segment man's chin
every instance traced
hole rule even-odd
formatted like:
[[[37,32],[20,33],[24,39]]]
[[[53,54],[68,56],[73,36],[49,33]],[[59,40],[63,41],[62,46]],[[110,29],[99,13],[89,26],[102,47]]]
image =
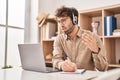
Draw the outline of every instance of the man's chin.
[[[68,30],[62,29],[62,32],[66,32]]]

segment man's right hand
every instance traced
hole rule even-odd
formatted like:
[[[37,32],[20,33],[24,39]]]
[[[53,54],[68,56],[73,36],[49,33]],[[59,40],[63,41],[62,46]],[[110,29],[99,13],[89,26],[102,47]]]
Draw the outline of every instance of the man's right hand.
[[[72,72],[76,71],[77,67],[75,63],[74,63],[69,60],[66,60],[62,63],[61,68],[62,70],[66,72]]]

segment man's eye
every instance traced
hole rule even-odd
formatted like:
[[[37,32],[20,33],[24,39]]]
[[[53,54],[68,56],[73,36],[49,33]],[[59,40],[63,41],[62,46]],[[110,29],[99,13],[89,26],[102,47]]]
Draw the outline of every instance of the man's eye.
[[[67,19],[63,19],[62,22],[65,22],[66,20]]]

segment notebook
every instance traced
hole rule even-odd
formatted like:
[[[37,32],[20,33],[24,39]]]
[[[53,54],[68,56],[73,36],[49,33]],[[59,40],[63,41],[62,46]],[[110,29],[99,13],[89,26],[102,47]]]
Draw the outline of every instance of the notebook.
[[[23,69],[32,71],[43,72],[55,72],[60,70],[57,69],[53,69],[52,67],[48,67],[46,66],[43,52],[42,46],[39,42],[39,44],[18,44],[19,53],[20,53],[21,64]]]

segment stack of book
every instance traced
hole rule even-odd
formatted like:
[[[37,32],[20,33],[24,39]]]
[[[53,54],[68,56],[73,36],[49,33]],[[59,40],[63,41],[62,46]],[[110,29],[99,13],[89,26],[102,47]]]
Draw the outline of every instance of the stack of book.
[[[116,36],[120,36],[120,29],[116,29],[113,31],[113,35]]]
[[[110,36],[114,33],[113,32],[117,27],[116,18],[113,16],[108,16],[104,17],[104,35],[106,36]]]

